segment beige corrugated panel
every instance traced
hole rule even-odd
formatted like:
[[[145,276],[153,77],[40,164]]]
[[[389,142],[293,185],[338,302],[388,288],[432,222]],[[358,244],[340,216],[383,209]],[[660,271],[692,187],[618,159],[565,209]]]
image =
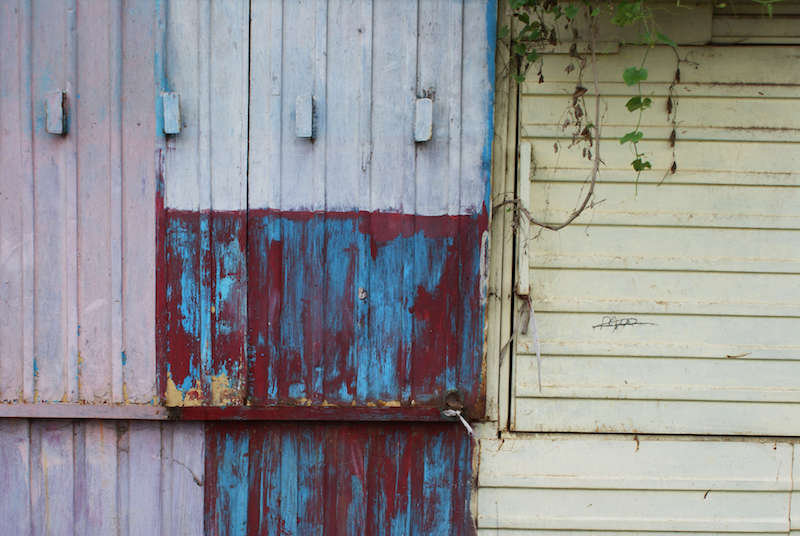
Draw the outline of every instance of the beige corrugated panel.
[[[798,444],[784,441],[748,441],[626,436],[526,434],[505,439],[481,440],[480,466],[477,516],[480,535],[547,535],[586,534],[599,535],[680,534],[705,535],[734,533],[738,535],[775,534],[798,534],[798,521],[791,521],[791,512],[800,506],[800,495],[794,483],[798,476]]]
[[[623,68],[640,63],[643,50],[631,47],[599,59],[604,120],[603,166],[595,200],[600,203],[584,213],[573,225],[557,233],[531,228],[528,246],[531,289],[542,356],[537,360],[532,330],[517,339],[513,376],[512,428],[523,431],[665,433],[674,434],[800,435],[800,225],[800,72],[797,68],[800,47],[682,47],[681,83],[677,85],[677,174],[664,176],[672,162],[665,96],[675,69],[675,55],[668,48],[651,49],[647,63],[651,75],[643,90],[653,98],[653,108],[644,114],[642,128],[647,139],[640,144],[655,168],[642,174],[636,187],[630,148],[616,139],[634,128],[636,116],[624,110],[624,101],[635,92],[621,82]],[[532,144],[530,204],[535,217],[554,222],[564,220],[580,200],[588,173],[587,161],[568,149],[569,140],[559,126],[576,78],[565,73],[568,56],[551,56],[545,61],[544,84],[526,83],[520,97],[521,142]],[[561,136],[561,150],[554,152],[555,137]],[[591,118],[594,101],[587,99]]]
[[[761,3],[750,0],[735,0],[724,2],[720,2],[714,5],[712,27],[712,43],[758,44],[781,44],[800,43],[800,2],[783,0],[773,3],[769,12],[766,3]]]

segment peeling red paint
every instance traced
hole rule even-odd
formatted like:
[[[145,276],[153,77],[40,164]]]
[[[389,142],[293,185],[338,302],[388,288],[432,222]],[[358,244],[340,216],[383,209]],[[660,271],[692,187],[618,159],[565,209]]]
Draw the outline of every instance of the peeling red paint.
[[[167,344],[159,358],[163,376],[168,368],[175,383],[185,393],[199,379],[204,404],[210,404],[209,378],[226,370],[234,393],[227,403],[259,405],[318,406],[374,405],[438,407],[449,390],[458,390],[474,417],[482,413],[483,388],[481,370],[483,310],[479,288],[480,239],[489,221],[485,211],[477,216],[427,216],[362,212],[348,213],[285,212],[270,210],[206,213],[166,210],[165,273],[167,322],[165,328]],[[220,266],[228,262],[222,255],[243,259],[229,275],[227,294],[219,295]],[[222,320],[234,330],[223,334],[218,328]],[[204,352],[202,340],[211,340],[210,356]],[[209,328],[204,327],[203,314],[208,316]],[[203,238],[204,226],[212,230]]]
[[[205,496],[206,530],[209,534],[448,534],[469,535],[475,532],[468,506],[470,497],[472,444],[461,426],[450,424],[416,424],[278,423],[266,424],[217,423],[206,426]]]

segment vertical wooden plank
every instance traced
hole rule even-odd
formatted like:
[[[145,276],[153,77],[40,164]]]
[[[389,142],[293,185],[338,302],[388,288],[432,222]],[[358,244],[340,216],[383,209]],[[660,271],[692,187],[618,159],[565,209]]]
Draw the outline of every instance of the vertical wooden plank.
[[[180,93],[182,126],[181,135],[168,137],[164,157],[165,255],[163,276],[166,284],[165,343],[160,370],[166,381],[166,405],[182,405],[185,397],[197,404],[202,397],[201,370],[201,350],[204,342],[209,350],[210,344],[203,319],[208,318],[210,305],[201,306],[201,267],[206,254],[201,248],[201,221],[207,221],[208,215],[200,215],[200,208],[210,209],[210,175],[208,139],[203,137],[209,127],[207,113],[208,93],[208,73],[203,71],[201,58],[208,58],[209,1],[177,0],[169,3],[166,10],[166,38],[165,55],[166,89]],[[188,215],[181,220],[178,214]]]
[[[418,27],[417,90],[418,96],[433,98],[433,139],[417,145],[416,192],[416,212],[420,215],[454,215],[458,213],[460,194],[460,139],[462,27],[463,6],[460,0],[437,1],[420,0]],[[416,367],[412,375],[413,392],[429,393],[455,386],[455,365],[459,356],[447,352],[434,352],[428,356],[429,363]],[[416,255],[415,271],[417,275],[431,273],[434,268]],[[457,332],[457,325],[431,327]],[[443,371],[443,376],[435,378],[424,371]],[[415,326],[414,333],[421,337],[423,327]],[[455,324],[461,320],[457,317],[450,320]]]
[[[326,165],[326,206],[327,211],[359,214],[359,223],[369,224],[369,214],[360,214],[370,207],[372,104],[372,65],[373,23],[372,2],[332,1],[329,5],[328,36],[328,67],[327,76],[328,100],[326,141],[333,150],[328,151]],[[370,309],[379,306],[370,295],[370,275],[369,258],[361,245],[355,246],[361,241],[360,230],[352,233],[350,246],[359,247],[353,283],[343,288],[343,294],[353,294],[355,308],[356,384],[356,397],[360,399],[375,398],[374,388],[380,387],[374,377],[379,376],[378,362],[365,359],[373,352],[369,335]],[[326,279],[329,285],[338,286],[342,284],[335,275],[339,270],[337,264],[326,264],[331,273]],[[337,304],[326,303],[335,311],[339,308]],[[348,316],[342,322],[351,322]]]
[[[211,366],[207,373],[210,377],[211,405],[243,404],[246,373],[246,312],[247,282],[246,257],[247,159],[249,68],[249,2],[213,2],[211,6],[209,74],[210,78],[209,95],[226,95],[226,98],[210,98],[210,123],[211,205],[213,222],[211,232],[213,267],[210,276],[213,292],[211,299]]]
[[[281,184],[282,110],[283,2],[258,1],[251,3],[251,19],[250,84],[248,188],[248,343],[252,353],[248,359],[248,398],[251,403],[258,404],[277,397],[277,365],[270,362],[275,354],[274,350],[280,343],[280,324],[277,311],[281,303],[280,292],[275,288],[283,284],[281,273],[270,259],[278,260],[280,256],[277,246],[281,231],[281,222],[262,209],[280,207]]]
[[[133,535],[142,534],[161,534],[161,511],[163,507],[161,491],[161,434],[162,424],[153,422],[129,421],[126,432],[128,449],[127,456],[128,465],[127,474],[129,478],[128,482],[123,484],[127,489],[128,499],[121,508],[128,515],[127,534]]]
[[[77,378],[76,261],[75,135],[55,136],[44,132],[44,94],[55,89],[67,91],[67,107],[73,109],[76,102],[75,65],[75,3],[46,0],[35,0],[32,9],[32,60],[33,83],[32,98],[35,119],[34,196],[36,200],[35,219],[35,280],[36,294],[35,298],[34,399],[46,401],[75,401],[77,396]],[[67,129],[75,128],[74,121],[67,119]]]
[[[171,423],[162,425],[162,489],[166,492],[162,502],[162,533],[187,536],[204,533],[204,508],[203,489],[205,448],[204,427],[201,423]]]
[[[372,150],[369,210],[413,214],[416,210],[416,150],[413,142],[414,104],[416,96],[417,64],[417,1],[393,2],[387,0],[375,0],[373,10],[373,34],[380,37],[373,40],[372,93]],[[382,364],[390,363],[394,369],[391,373],[398,388],[394,394],[404,400],[411,399],[411,385],[413,316],[404,314],[412,305],[416,289],[413,278],[413,264],[406,261],[415,257],[414,242],[410,242],[406,250],[396,258],[390,259],[394,264],[378,268],[370,288],[370,296],[376,291],[392,289],[397,293],[386,297],[386,301],[397,305],[382,304],[382,313],[370,317],[370,333],[373,337],[382,332],[375,323],[391,322],[398,327],[395,341],[373,341],[373,345],[392,343],[395,359],[380,360]],[[414,218],[404,218],[400,232],[404,237],[415,233]],[[382,371],[384,377],[390,371]]]
[[[250,465],[248,469],[248,477],[250,481],[250,499],[248,507],[248,534],[276,534],[279,530],[281,517],[279,505],[280,483],[280,462],[282,455],[280,447],[282,430],[294,425],[282,424],[265,427],[254,436],[258,438],[258,447],[250,457]]]
[[[241,2],[177,2],[170,5],[168,29],[168,49],[167,70],[172,88],[182,95],[182,115],[185,125],[181,134],[170,139],[166,165],[167,247],[176,260],[174,264],[167,262],[167,295],[180,293],[179,311],[170,317],[170,325],[180,330],[179,320],[189,323],[175,343],[184,347],[170,355],[170,371],[184,398],[193,388],[192,403],[204,401],[217,405],[242,402],[245,375],[246,285],[245,246],[246,242],[247,104],[248,80],[248,4]],[[192,264],[190,256],[197,256],[199,262]],[[225,93],[229,98],[210,98]]]
[[[147,519],[157,518],[160,504],[145,504],[143,510],[131,510],[131,469],[130,428],[131,424],[139,421],[119,421],[115,423],[116,428],[116,458],[117,478],[116,485],[117,535],[122,536],[130,536],[131,512],[135,518],[138,514]],[[160,469],[160,459],[150,460],[149,468]],[[146,468],[140,473],[133,473],[136,478],[141,477],[145,479],[150,475]],[[155,493],[151,490],[147,490],[151,495],[146,499],[152,501],[153,497],[158,498],[158,491],[156,487]],[[158,525],[150,525],[149,530],[158,530]],[[156,438],[155,445],[160,447],[160,438]],[[148,423],[152,426],[158,426],[158,423]]]
[[[108,421],[81,421],[75,425],[79,448],[75,448],[75,477],[76,481],[75,500],[75,533],[87,534],[93,532],[100,534],[111,534],[116,532],[118,528],[117,494],[118,488],[117,444],[117,429],[115,423]]]
[[[0,5],[0,48],[6,52],[0,58],[0,168],[5,172],[4,191],[0,196],[0,302],[4,303],[7,312],[0,321],[0,340],[4,341],[0,351],[0,400],[30,400],[32,396],[33,362],[33,181],[31,165],[32,135],[31,129],[30,70],[30,4],[21,0],[17,2],[6,2]]]
[[[313,364],[322,352],[322,326],[323,308],[318,297],[324,294],[323,281],[325,272],[314,267],[321,266],[324,255],[324,217],[306,213],[324,208],[325,196],[325,135],[312,142],[294,137],[294,104],[297,95],[310,94],[314,97],[316,131],[323,134],[327,129],[326,68],[327,2],[322,0],[284,3],[284,43],[282,132],[281,197],[279,208],[283,211],[306,211],[299,220],[281,220],[281,240],[283,244],[279,264],[285,278],[280,297],[280,331],[278,347],[282,349],[280,362],[275,373],[281,382],[277,394],[278,398],[322,401],[322,370]]]
[[[330,426],[304,426],[300,425],[295,428],[297,434],[298,454],[298,534],[321,534],[325,533],[324,520],[324,509],[325,497],[322,485],[325,467],[325,453],[324,442],[325,432]]]
[[[80,96],[73,111],[73,136],[77,136],[78,246],[78,317],[80,328],[78,340],[79,396],[81,400],[90,402],[111,400],[112,358],[112,243],[120,239],[112,225],[112,215],[116,208],[113,203],[112,180],[113,154],[119,126],[114,112],[120,96],[112,93],[115,88],[114,44],[111,31],[118,17],[110,3],[77,0],[77,37],[78,57],[77,92]]]
[[[462,0],[419,0],[418,75],[417,91],[419,96],[427,96],[433,99],[433,139],[417,146],[417,210],[419,214],[428,215],[458,214],[460,194],[461,83],[463,11]]]
[[[257,452],[251,445],[251,439],[255,445],[258,441],[257,433],[249,434],[238,425],[214,425],[206,435],[206,460],[205,505],[206,525],[209,534],[223,536],[247,535],[249,480],[248,476],[249,456],[256,456]],[[252,428],[248,430],[255,432]]]
[[[465,256],[459,267],[460,296],[470,296],[460,304],[465,313],[459,316],[460,322],[457,326],[461,351],[455,358],[455,386],[469,386],[470,394],[477,402],[474,415],[485,414],[486,382],[486,370],[484,366],[486,342],[486,304],[488,293],[489,247],[488,219],[491,209],[489,197],[491,187],[490,178],[494,116],[494,68],[496,41],[497,0],[464,0],[462,39],[461,121],[459,195],[458,205],[460,214],[480,215],[476,218],[459,220],[458,237],[470,236],[469,240],[462,241],[463,249],[477,254]],[[468,227],[477,228],[477,234],[466,232]]]
[[[497,0],[464,0],[463,17],[463,41],[461,63],[461,106],[460,197],[458,205],[460,214],[475,214],[491,209],[486,205],[490,188],[490,178],[494,116],[495,55],[497,32]]]
[[[284,3],[283,54],[283,86],[284,104],[283,109],[281,197],[279,208],[283,210],[319,210],[323,208],[326,196],[325,182],[325,137],[320,137],[313,144],[306,139],[298,139],[294,134],[294,103],[297,95],[311,94],[314,98],[316,131],[323,134],[327,129],[326,64],[327,0],[302,0]]]
[[[510,382],[511,364],[515,343],[512,339],[514,309],[512,271],[507,268],[513,264],[513,214],[501,209],[492,215],[492,271],[491,275],[494,299],[490,301],[487,313],[487,318],[498,318],[489,331],[489,348],[493,349],[487,357],[487,370],[496,372],[497,388],[489,390],[487,381],[487,393],[496,393],[498,428],[507,429],[509,425],[510,401]],[[496,206],[503,201],[514,198],[517,137],[517,101],[518,85],[508,77],[498,76],[497,134],[493,148],[494,155],[493,162],[492,204]],[[503,0],[497,26],[511,25],[511,18],[509,4]],[[507,47],[501,45],[498,49],[497,65],[508,63],[509,52]],[[491,404],[491,398],[487,398],[487,405]],[[497,363],[496,368],[490,366]]]
[[[153,1],[125,0],[123,11],[122,34],[123,66],[122,109],[122,234],[124,238],[122,246],[122,354],[110,357],[122,363],[123,400],[135,403],[151,402],[157,394],[156,383],[155,337],[156,327],[155,287],[156,241],[155,203],[156,187],[155,167],[153,162],[156,142],[164,140],[158,129],[155,110],[159,103],[157,90],[162,81],[156,79],[156,73],[163,65],[164,12],[160,12],[165,4]]]
[[[327,155],[325,166],[325,206],[327,210],[337,212],[364,210],[370,204],[372,91],[372,79],[373,13],[371,1],[330,0],[328,8],[327,92],[326,127],[326,141],[331,150]]]
[[[248,192],[249,208],[278,208],[280,203],[281,181],[281,150],[282,60],[283,45],[282,41],[283,7],[282,2],[266,1],[252,1],[250,17],[251,25],[249,121],[249,159]]]
[[[2,419],[0,423],[0,479],[4,486],[4,492],[0,494],[0,517],[3,521],[4,532],[8,534],[27,534],[31,532],[30,491],[30,452],[29,421],[22,419]]]
[[[504,268],[511,259],[510,243],[511,223],[508,212],[502,209],[496,210],[490,205],[491,218],[490,231],[490,255],[486,315],[486,416],[492,420],[500,420],[501,389],[500,370],[503,359],[508,359],[511,349],[510,343],[505,346],[510,332],[507,323],[504,331],[504,314],[508,314],[510,320],[510,306],[506,305],[510,300],[510,293],[503,289]],[[504,75],[498,75],[496,70],[496,103],[494,109],[494,132],[491,168],[492,178],[490,203],[494,205],[513,197],[513,190],[507,190],[506,161],[506,154],[512,151],[508,136],[510,125],[516,125],[516,119],[509,121],[509,92],[510,78]],[[499,42],[496,48],[496,65],[507,65],[509,52],[505,42]],[[497,27],[501,27],[510,23],[507,2],[501,1],[499,7]]]
[[[73,426],[71,422],[53,421],[31,421],[31,511],[32,515],[31,530],[33,535],[74,535],[75,521],[73,498],[74,491]]]
[[[416,203],[415,147],[413,143],[414,103],[416,96],[417,58],[417,1],[397,2],[390,0],[374,0],[373,14],[374,24],[373,34],[380,37],[373,40],[372,97],[373,102],[372,119],[372,150],[370,192],[371,197],[369,207],[373,210],[414,214]]]

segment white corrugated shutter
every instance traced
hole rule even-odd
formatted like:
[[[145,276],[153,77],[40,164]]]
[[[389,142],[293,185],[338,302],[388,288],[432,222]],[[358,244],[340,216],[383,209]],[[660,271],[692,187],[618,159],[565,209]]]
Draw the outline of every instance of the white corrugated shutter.
[[[624,102],[635,92],[620,80],[624,67],[640,63],[642,48],[628,47],[599,59],[605,139],[601,146],[604,165],[596,191],[596,204],[565,230],[553,232],[530,228],[527,267],[541,348],[541,359],[536,358],[533,329],[518,337],[513,371],[512,428],[523,431],[784,435],[800,434],[800,237],[800,72],[797,68],[800,46],[704,46],[681,48],[689,61],[681,65],[681,82],[675,86],[677,174],[665,174],[674,159],[669,140],[672,128],[666,112],[667,89],[675,71],[675,55],[667,47],[651,49],[647,65],[651,74],[643,92],[653,98],[653,107],[643,115],[641,148],[648,154],[654,167],[636,180],[629,145],[621,146],[616,139],[634,128],[636,116],[625,111]],[[530,207],[537,218],[553,222],[564,220],[580,200],[588,173],[588,162],[566,148],[570,140],[559,125],[575,84],[575,74],[566,74],[567,56],[552,56],[545,61],[544,83],[526,82],[520,97],[520,143],[532,145],[530,184]],[[594,101],[587,99],[590,118]],[[562,136],[559,152],[553,145]]]

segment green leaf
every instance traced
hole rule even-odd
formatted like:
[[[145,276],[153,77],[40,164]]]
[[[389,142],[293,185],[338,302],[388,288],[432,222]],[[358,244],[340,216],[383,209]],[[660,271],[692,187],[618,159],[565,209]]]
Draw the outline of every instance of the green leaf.
[[[600,11],[601,10],[597,7],[596,7],[591,10],[590,15],[592,17],[596,17],[599,15]]]
[[[526,56],[527,61],[530,62],[535,62],[538,58],[539,57],[537,52],[535,51],[530,51]]]
[[[645,12],[644,14],[643,0],[630,0],[620,2],[616,7],[614,14],[612,18],[612,23],[621,27],[627,26],[644,19]]]
[[[521,83],[525,81],[525,75],[519,74],[515,74],[514,77],[517,83]]]
[[[528,14],[526,13],[522,13],[517,16],[519,20],[526,24],[528,24],[530,23],[530,19]]]
[[[625,105],[629,112],[632,112],[639,109],[643,107],[642,103],[642,99],[639,95],[631,98],[627,101]]]
[[[523,56],[526,54],[526,50],[525,46],[519,43],[517,43],[513,46],[512,50],[515,55],[519,56]]]
[[[664,34],[660,33],[656,33],[656,34],[658,41],[669,46],[673,48],[677,48],[677,44],[674,41]]]
[[[647,97],[643,99],[642,104],[642,108],[645,109],[649,108],[652,104],[652,100],[649,98]]]
[[[620,144],[624,144],[629,142],[634,144],[640,141],[643,137],[643,133],[637,130],[636,131],[632,131],[625,134],[620,140]]]
[[[640,157],[631,162],[631,165],[636,172],[641,172],[647,169],[652,169],[652,164],[648,161],[643,161]]]
[[[567,19],[569,20],[573,20],[578,14],[579,9],[577,5],[573,4],[568,4],[564,9],[564,13]]]
[[[623,75],[623,80],[627,86],[632,86],[637,84],[643,81],[647,80],[648,72],[646,68],[629,67],[624,70]]]
[[[510,31],[509,27],[507,26],[503,26],[500,30],[497,35],[498,39],[503,39],[509,35]]]

